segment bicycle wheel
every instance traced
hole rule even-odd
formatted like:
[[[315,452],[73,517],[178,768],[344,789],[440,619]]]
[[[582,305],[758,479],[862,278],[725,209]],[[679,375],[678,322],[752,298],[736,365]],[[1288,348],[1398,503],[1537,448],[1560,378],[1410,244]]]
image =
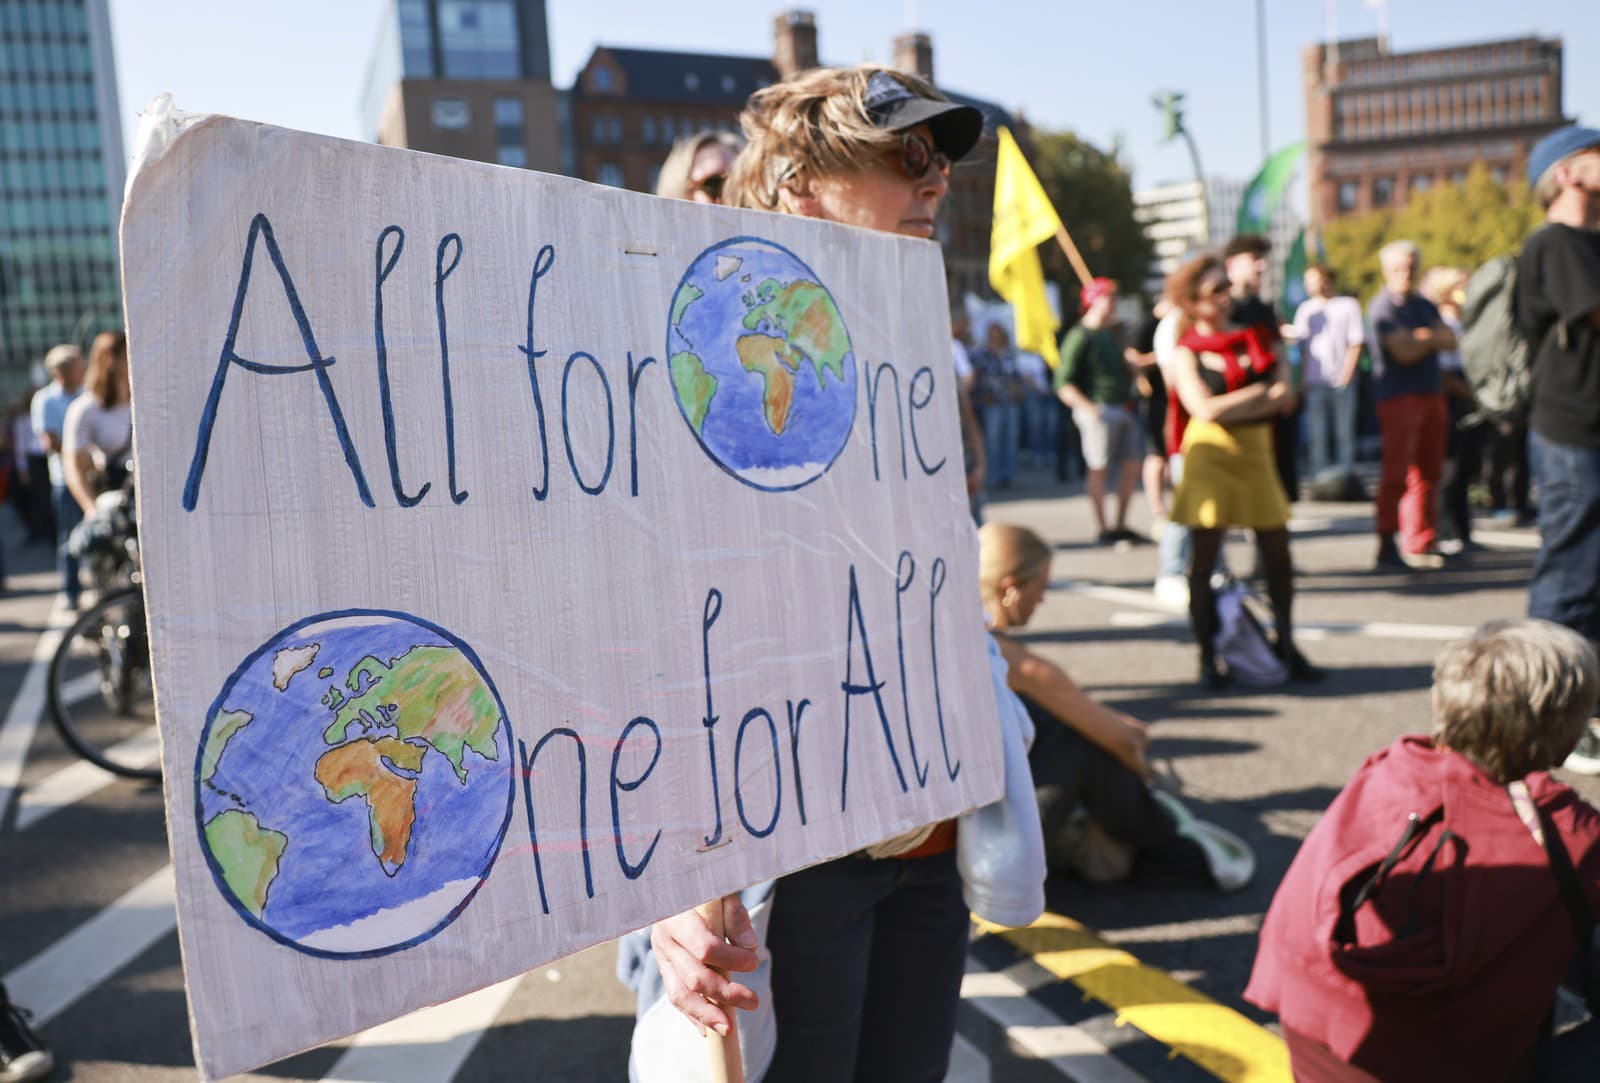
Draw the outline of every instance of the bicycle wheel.
[[[52,717],[67,744],[87,760],[120,776],[145,779],[160,778],[159,743],[149,669],[148,636],[142,591],[135,586],[109,594],[79,616],[65,634],[49,664],[48,703]]]

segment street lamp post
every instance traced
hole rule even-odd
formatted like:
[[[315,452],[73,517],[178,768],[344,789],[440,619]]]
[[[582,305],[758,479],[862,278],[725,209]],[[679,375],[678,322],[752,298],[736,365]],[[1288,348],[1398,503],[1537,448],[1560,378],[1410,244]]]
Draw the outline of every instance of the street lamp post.
[[[1153,104],[1162,112],[1165,123],[1165,142],[1181,135],[1187,145],[1199,191],[1201,236],[1200,241],[1202,246],[1210,243],[1209,205],[1207,189],[1196,142],[1184,124],[1183,105],[1185,95],[1182,91],[1169,90],[1159,93],[1153,100]]]

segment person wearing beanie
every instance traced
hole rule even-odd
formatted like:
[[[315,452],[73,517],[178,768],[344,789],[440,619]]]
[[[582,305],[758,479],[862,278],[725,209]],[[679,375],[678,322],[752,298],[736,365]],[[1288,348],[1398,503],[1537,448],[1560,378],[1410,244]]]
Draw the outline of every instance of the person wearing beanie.
[[[1516,311],[1520,328],[1530,345],[1533,376],[1528,445],[1539,492],[1540,547],[1529,588],[1528,615],[1568,626],[1593,643],[1600,642],[1600,130],[1575,126],[1560,128],[1536,144],[1529,156],[1528,179],[1547,221],[1527,239],[1518,260]],[[1567,766],[1600,775],[1600,739],[1590,727]]]

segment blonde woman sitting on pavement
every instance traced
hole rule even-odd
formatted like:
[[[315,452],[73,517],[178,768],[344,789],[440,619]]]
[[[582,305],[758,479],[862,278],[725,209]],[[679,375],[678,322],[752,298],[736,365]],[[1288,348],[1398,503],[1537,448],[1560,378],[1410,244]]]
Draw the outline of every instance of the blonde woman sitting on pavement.
[[[1014,525],[991,521],[980,529],[980,590],[989,625],[1009,668],[1008,684],[1020,696],[1035,724],[1035,739],[1029,756],[1042,822],[1048,863],[1052,871],[1072,871],[1092,880],[1116,880],[1135,873],[1142,882],[1201,884],[1232,890],[1245,885],[1255,864],[1248,846],[1219,827],[1194,819],[1178,802],[1150,788],[1149,734],[1144,723],[1087,695],[1062,668],[1011,637],[1028,623],[1046,593],[1053,553],[1034,531]]]

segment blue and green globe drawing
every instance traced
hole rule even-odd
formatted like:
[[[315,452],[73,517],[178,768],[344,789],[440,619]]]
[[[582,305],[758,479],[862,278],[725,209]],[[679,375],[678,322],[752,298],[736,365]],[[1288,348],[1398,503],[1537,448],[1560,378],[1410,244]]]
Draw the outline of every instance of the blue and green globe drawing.
[[[365,957],[397,951],[427,939],[455,920],[487,877],[509,824],[515,787],[510,729],[500,697],[469,646],[430,622],[396,612],[357,610],[317,615],[288,627],[247,658],[225,682],[203,729],[196,769],[196,806],[202,847],[220,891],[247,921],[283,944],[323,957]]]
[[[858,367],[839,307],[815,273],[790,251],[769,241],[739,237],[708,248],[693,261],[677,287],[670,308],[667,351],[672,382],[681,411],[706,453],[729,473],[755,488],[786,491],[804,486],[824,474],[845,446],[855,418]]]

